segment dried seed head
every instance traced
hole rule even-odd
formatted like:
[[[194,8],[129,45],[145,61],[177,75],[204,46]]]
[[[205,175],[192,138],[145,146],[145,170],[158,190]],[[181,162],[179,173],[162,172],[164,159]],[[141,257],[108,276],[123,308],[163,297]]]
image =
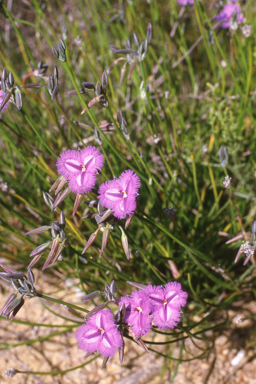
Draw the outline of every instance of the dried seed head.
[[[19,371],[13,368],[12,368],[8,370],[5,370],[5,376],[9,378],[10,378],[14,377],[18,372],[19,374]]]

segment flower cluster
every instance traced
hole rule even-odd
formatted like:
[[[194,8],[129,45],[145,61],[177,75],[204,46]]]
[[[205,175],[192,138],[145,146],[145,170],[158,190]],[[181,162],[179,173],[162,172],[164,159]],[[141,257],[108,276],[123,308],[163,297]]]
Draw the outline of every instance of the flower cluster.
[[[239,23],[243,23],[245,20],[242,14],[241,15],[241,10],[239,4],[235,3],[239,0],[232,0],[232,3],[230,3],[226,4],[221,12],[216,16],[216,20],[219,21],[224,21],[221,25],[222,28],[226,28],[237,29],[237,24]]]
[[[178,2],[181,6],[192,5],[194,4],[194,0],[178,0]]]
[[[180,320],[181,312],[181,308],[186,304],[187,298],[187,293],[181,289],[181,284],[174,282],[167,283],[165,286],[144,286],[140,284],[130,283],[140,288],[136,290],[129,296],[121,297],[118,301],[114,296],[116,289],[113,281],[109,287],[107,284],[104,296],[109,300],[105,303],[99,305],[86,315],[86,322],[77,330],[76,335],[79,347],[87,353],[86,357],[97,352],[104,356],[104,365],[109,357],[113,357],[118,349],[121,362],[124,349],[123,335],[125,330],[129,330],[136,341],[147,351],[147,349],[141,338],[155,326],[163,330],[176,327]],[[113,316],[112,312],[108,309],[102,309],[110,302],[116,303],[119,307],[117,314]],[[84,298],[83,302],[98,296],[98,291]]]
[[[96,175],[103,166],[104,162],[104,158],[99,149],[93,146],[89,146],[81,150],[67,150],[62,153],[57,160],[57,169],[60,177],[51,187],[50,192],[56,189],[57,195],[67,182],[68,184],[68,191],[64,190],[63,198],[59,196],[53,205],[52,210],[72,191],[78,195],[86,194],[92,191],[96,182]],[[140,185],[140,180],[136,173],[131,170],[126,170],[121,174],[119,178],[104,183],[100,186],[98,199],[102,206],[112,210],[114,216],[119,219],[123,219],[128,215],[133,214],[136,208],[136,199]]]
[[[109,222],[114,222],[118,219],[120,220],[124,219],[128,216],[125,226],[127,228],[136,210],[136,200],[140,186],[140,180],[137,174],[131,170],[126,170],[117,178],[107,181],[99,186],[97,200],[88,200],[84,202],[91,207],[96,207],[98,212],[84,216],[83,218],[95,218],[98,228],[90,237],[86,243],[83,253],[89,248],[96,238],[99,229],[103,233],[102,238],[102,248],[100,254],[101,257],[106,246],[110,232],[114,228]],[[73,191],[76,195],[73,211],[73,215],[76,213],[77,209],[83,198],[83,194],[95,191],[96,176],[103,166],[104,162],[104,158],[99,149],[93,146],[89,146],[81,150],[67,150],[61,153],[56,163],[58,172],[60,176],[54,183],[48,192],[55,190],[56,197],[55,202],[49,194],[44,193],[45,202],[50,206],[52,211]],[[128,241],[126,236],[122,227],[120,227],[121,233],[121,240],[127,259],[129,259]],[[68,187],[59,193],[67,182]]]
[[[181,290],[181,283],[171,282],[164,286],[155,286],[149,285],[144,288],[145,289],[133,291],[132,295],[127,297],[120,297],[119,305],[125,304],[125,315],[124,320],[131,328],[132,332],[136,338],[143,336],[152,329],[153,325],[165,330],[167,329],[174,328],[179,322],[181,313],[180,308],[186,304],[187,298],[187,293]]]

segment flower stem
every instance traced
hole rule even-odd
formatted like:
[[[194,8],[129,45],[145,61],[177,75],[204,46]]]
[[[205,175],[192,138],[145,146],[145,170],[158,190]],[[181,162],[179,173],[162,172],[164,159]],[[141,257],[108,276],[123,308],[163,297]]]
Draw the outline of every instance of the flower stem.
[[[36,296],[49,301],[63,305],[66,305],[68,307],[84,312],[88,313],[89,311],[85,309],[61,300],[56,299],[49,296],[45,295],[42,294],[37,292],[37,294]]]

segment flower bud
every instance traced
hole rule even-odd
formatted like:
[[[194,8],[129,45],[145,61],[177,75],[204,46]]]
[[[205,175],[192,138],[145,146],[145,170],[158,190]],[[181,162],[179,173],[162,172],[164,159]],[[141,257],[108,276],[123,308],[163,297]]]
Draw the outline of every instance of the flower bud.
[[[128,239],[122,227],[120,225],[119,227],[122,233],[121,238],[122,245],[126,256],[129,261],[129,254],[130,256],[129,252]]]

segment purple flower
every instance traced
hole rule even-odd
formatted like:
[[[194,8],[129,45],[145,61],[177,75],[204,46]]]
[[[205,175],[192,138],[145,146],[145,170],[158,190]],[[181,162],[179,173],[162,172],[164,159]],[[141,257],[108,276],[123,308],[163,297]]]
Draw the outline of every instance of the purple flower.
[[[89,146],[81,150],[69,150],[62,152],[56,163],[58,172],[62,176],[68,179],[68,184],[72,192],[79,194],[87,193],[92,190],[95,184],[97,171],[101,169],[103,165],[104,161],[104,157],[101,153],[97,147]]]
[[[2,102],[5,94],[1,89],[0,92],[0,106]],[[2,112],[3,110],[8,108],[9,100],[2,109]]]
[[[78,328],[76,332],[76,338],[78,342],[79,347],[83,350],[90,353],[98,352],[105,357],[111,357],[115,355],[117,349],[122,347],[123,341],[120,333],[114,321],[112,312],[108,309],[98,311],[96,314],[95,314],[90,317],[85,324]]]
[[[119,308],[121,308],[123,302],[125,305],[125,315],[123,320],[130,326],[133,333],[136,338],[138,338],[144,335],[152,329],[152,320],[149,316],[151,312],[152,307],[146,292],[137,290],[132,292],[132,296],[121,297],[119,301]]]
[[[153,307],[152,314],[153,318],[153,322],[158,328],[163,329],[174,328],[180,320],[180,308],[186,304],[187,298],[187,293],[181,289],[181,284],[176,282],[169,282],[164,287],[158,286],[154,286],[150,285],[144,289],[150,300]]]
[[[240,23],[244,22],[244,17],[242,16],[240,7],[238,4],[234,4],[228,3],[230,4],[226,4],[221,12],[216,16],[216,20],[219,21],[224,21],[224,23],[220,26],[223,28],[229,28],[230,26],[230,21],[232,21],[232,19]]]
[[[98,198],[101,205],[112,210],[115,217],[119,219],[124,219],[127,214],[130,215],[135,212],[136,206],[136,199],[140,185],[140,180],[137,174],[131,170],[127,170],[122,173],[118,179],[111,180],[104,183],[99,187],[99,194]]]
[[[194,4],[194,0],[178,0],[178,2],[181,6],[192,5]]]

